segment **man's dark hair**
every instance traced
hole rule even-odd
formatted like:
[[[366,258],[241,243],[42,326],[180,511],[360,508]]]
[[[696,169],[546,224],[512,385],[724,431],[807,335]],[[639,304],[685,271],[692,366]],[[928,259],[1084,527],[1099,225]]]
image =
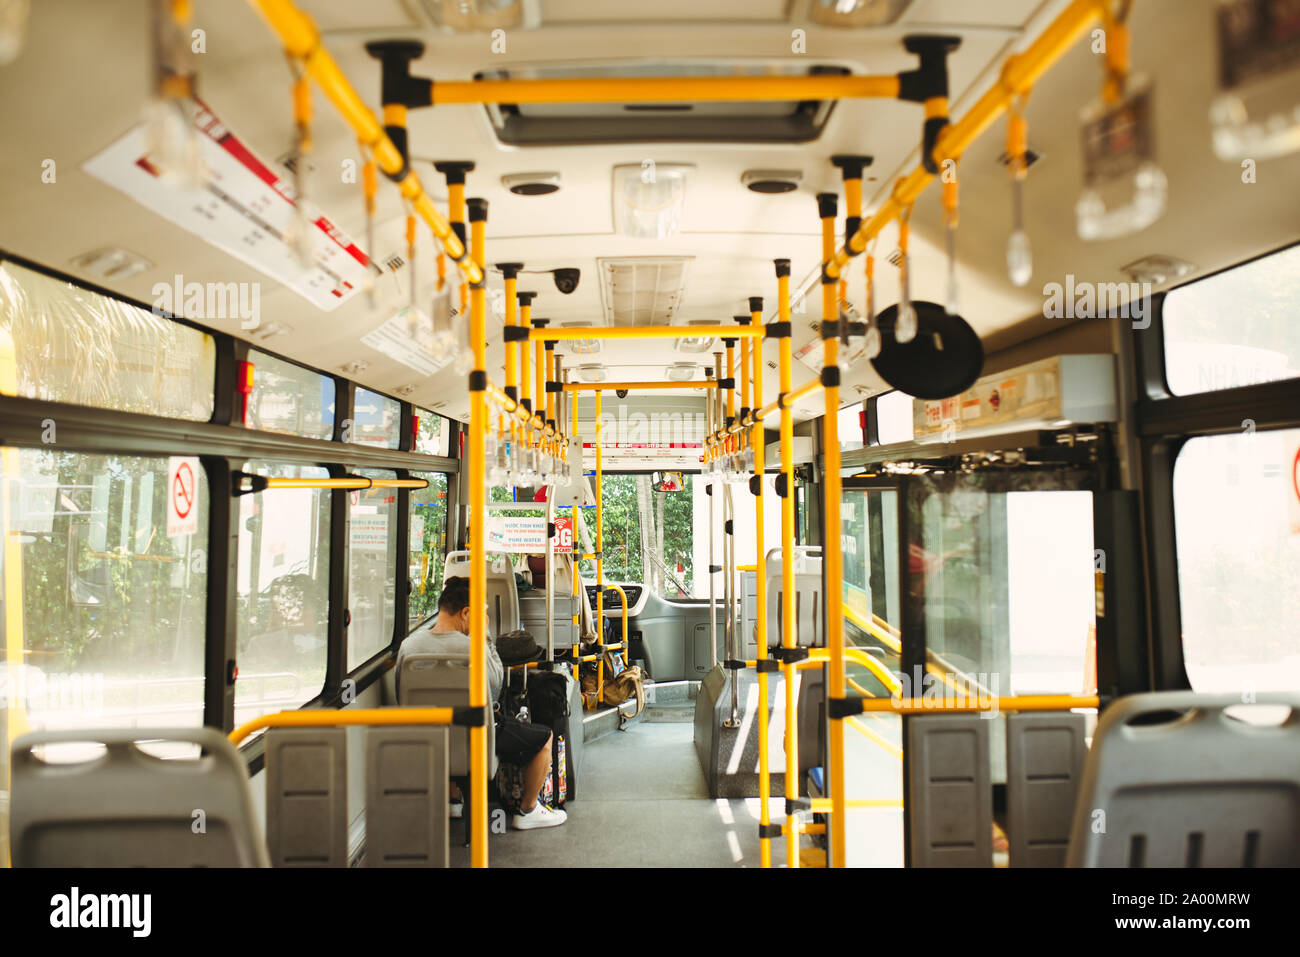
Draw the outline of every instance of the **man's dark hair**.
[[[470,583],[467,577],[457,576],[446,579],[438,603],[439,610],[453,615],[458,614],[470,605]]]

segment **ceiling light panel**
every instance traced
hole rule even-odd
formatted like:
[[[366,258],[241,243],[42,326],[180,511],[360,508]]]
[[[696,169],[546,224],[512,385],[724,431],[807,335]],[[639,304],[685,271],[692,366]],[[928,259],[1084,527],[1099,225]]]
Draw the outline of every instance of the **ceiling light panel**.
[[[597,264],[601,282],[602,303],[607,325],[615,326],[670,325],[680,312],[690,264],[692,257],[631,257],[627,258],[598,258]]]

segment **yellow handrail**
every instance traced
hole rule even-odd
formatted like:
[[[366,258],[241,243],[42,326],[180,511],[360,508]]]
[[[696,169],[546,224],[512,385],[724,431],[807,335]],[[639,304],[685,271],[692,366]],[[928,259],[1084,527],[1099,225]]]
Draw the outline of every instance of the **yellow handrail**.
[[[318,489],[361,490],[371,488],[417,489],[427,488],[429,484],[428,480],[420,479],[372,479],[364,477],[324,478],[307,478],[267,477],[267,489]]]
[[[1088,29],[1105,15],[1109,0],[1074,0],[1026,50],[1009,58],[1005,63],[998,82],[986,92],[962,118],[942,129],[933,152],[933,161],[939,169],[947,159],[959,159],[964,151],[1006,111],[1015,98],[1030,90],[1039,77],[1058,61]],[[868,241],[914,202],[935,177],[921,165],[897,182],[890,195],[870,218],[863,220],[854,235],[846,238],[845,246],[824,259],[825,274],[832,280],[838,279],[842,268],[856,255],[864,251]]]
[[[901,689],[901,685],[897,677],[893,674],[871,655],[864,650],[856,647],[846,646],[843,653],[845,659],[861,665],[871,671],[889,690],[891,694],[897,694]],[[820,661],[830,661],[830,655],[829,648],[813,648],[808,650],[810,659]]]
[[[523,424],[523,429],[540,432],[545,438],[554,438],[561,441],[567,441],[567,437],[558,428],[547,424],[541,415],[535,412],[531,413],[519,402],[511,399],[507,392],[489,380],[486,387],[486,393],[489,399],[501,408],[506,413]],[[524,399],[528,399],[528,391],[524,389]],[[526,357],[528,349],[521,350]],[[528,381],[527,375],[524,381]]]
[[[760,719],[758,723],[760,830],[760,868],[771,867],[771,843],[767,835],[770,824],[770,790],[768,724],[768,673],[760,670],[757,674],[757,687],[760,706]],[[759,567],[765,562],[764,497],[764,482],[756,482],[755,509],[755,563],[744,568],[756,572],[756,608],[764,610],[756,616],[756,654],[761,661],[766,659],[768,642],[766,614],[767,598],[765,575],[757,574]],[[763,382],[763,350],[765,339],[754,339],[751,353],[754,403],[761,401]],[[763,475],[766,470],[764,435],[761,428],[756,428],[750,440],[754,456],[755,475]],[[758,311],[751,310],[751,327],[762,329],[761,301],[751,300],[751,305],[761,306]],[[720,398],[721,392],[714,392],[710,399]],[[731,681],[736,682],[740,675],[732,674]]]
[[[630,665],[629,648],[629,632],[628,603],[625,591],[620,585],[611,583],[604,586],[605,590],[614,590],[620,595],[622,609],[622,641],[620,645],[603,646],[605,650],[622,649],[625,666]],[[601,603],[603,617],[603,599]]]
[[[366,709],[313,709],[276,712],[260,716],[236,728],[227,737],[236,746],[256,732],[268,728],[289,727],[380,726],[403,725],[452,725],[454,709],[450,707],[387,707]]]
[[[376,163],[389,175],[398,175],[405,169],[407,173],[398,185],[400,191],[430,228],[450,259],[455,261],[466,281],[471,284],[483,282],[483,267],[471,258],[445,218],[438,212],[414,170],[408,168],[399,150],[386,134],[380,122],[362,100],[321,41],[320,35],[313,21],[289,0],[250,0],[281,39],[287,54],[301,60],[306,73],[313,78],[344,119],[355,131],[359,140],[371,149]],[[374,250],[367,250],[367,255],[374,256]]]

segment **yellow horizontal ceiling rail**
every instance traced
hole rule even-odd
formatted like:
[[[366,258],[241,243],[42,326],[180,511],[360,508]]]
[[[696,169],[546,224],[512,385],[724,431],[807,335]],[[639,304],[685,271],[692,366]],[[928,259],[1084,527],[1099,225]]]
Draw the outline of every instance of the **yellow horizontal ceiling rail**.
[[[322,91],[356,133],[359,140],[371,149],[375,161],[386,174],[397,176],[406,168],[406,175],[397,185],[402,195],[408,200],[442,245],[448,257],[455,261],[467,282],[474,284],[483,282],[483,273],[423,188],[414,170],[408,169],[398,148],[385,133],[380,122],[359,96],[330,54],[321,43],[320,34],[312,20],[290,0],[249,0],[280,38],[288,54],[302,61],[305,70],[318,84]]]
[[[568,392],[607,391],[624,389],[629,390],[705,389],[717,389],[717,380],[709,380],[660,381],[599,382],[595,383],[566,383],[563,387],[563,391]]]
[[[434,81],[431,100],[434,104],[658,103],[666,102],[838,100],[860,98],[898,98],[900,85],[897,75],[800,76],[750,76],[671,77],[609,77],[453,82]]]
[[[614,340],[630,339],[703,338],[761,338],[766,334],[762,326],[678,326],[578,327],[552,327],[530,328],[529,341]]]
[[[1029,91],[1037,80],[1066,53],[1081,36],[1105,15],[1110,0],[1074,0],[1025,51],[1011,56],[1005,63],[998,83],[988,90],[961,119],[943,128],[933,151],[934,166],[940,168],[946,159],[959,159],[966,149],[1006,111],[1015,98]],[[845,244],[825,266],[826,276],[838,280],[841,270],[853,256],[865,251],[867,243],[916,200],[935,177],[921,165],[896,183],[890,196],[873,215],[863,220],[855,234],[846,238]]]
[[[429,487],[428,481],[423,479],[372,479],[364,477],[324,478],[303,478],[269,477],[265,480],[267,489],[334,489],[355,490],[371,488],[422,489]]]
[[[454,709],[450,707],[386,707],[367,709],[319,709],[284,711],[263,715],[238,727],[229,734],[229,740],[236,746],[252,734],[262,729],[280,727],[311,727],[403,725],[452,725],[454,720]]]

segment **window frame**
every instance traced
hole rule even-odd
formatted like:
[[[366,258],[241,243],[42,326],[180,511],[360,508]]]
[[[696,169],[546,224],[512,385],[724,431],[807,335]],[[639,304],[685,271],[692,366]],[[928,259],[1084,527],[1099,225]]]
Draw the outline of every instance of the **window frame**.
[[[1137,390],[1134,421],[1140,466],[1141,507],[1147,556],[1145,581],[1152,688],[1156,690],[1191,689],[1184,659],[1173,481],[1174,467],[1183,448],[1191,438],[1240,433],[1244,419],[1253,421],[1257,432],[1300,427],[1300,377],[1178,396],[1169,389],[1166,373],[1164,304],[1169,293],[1272,256],[1297,245],[1293,242],[1196,278],[1153,296],[1151,326],[1130,331]]]

